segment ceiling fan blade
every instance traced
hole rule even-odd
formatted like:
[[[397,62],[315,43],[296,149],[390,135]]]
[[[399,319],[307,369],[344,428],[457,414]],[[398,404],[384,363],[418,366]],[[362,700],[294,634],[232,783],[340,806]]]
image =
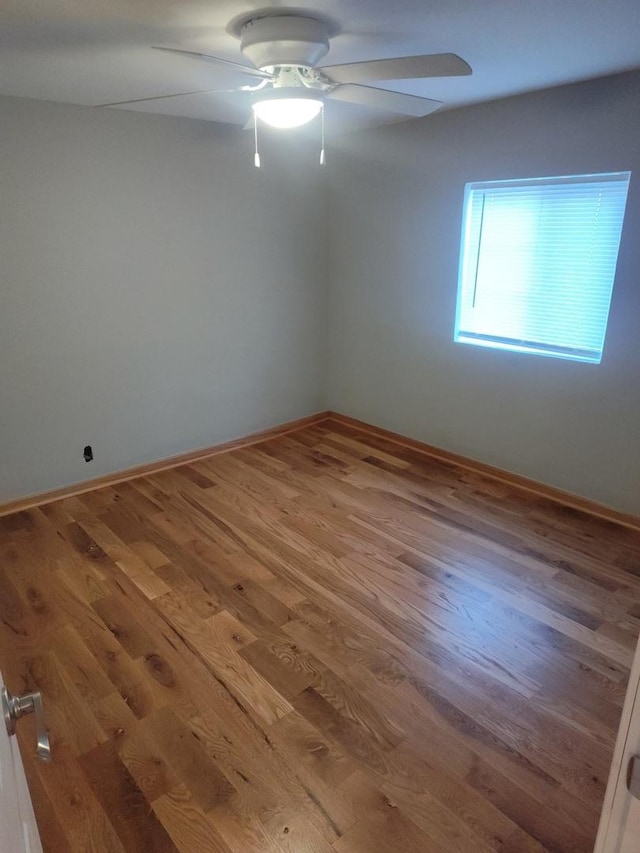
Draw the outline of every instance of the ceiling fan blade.
[[[273,75],[255,68],[201,52],[158,46],[154,46],[153,49],[187,56],[193,58],[212,62],[232,68],[237,71],[245,74],[263,79],[269,80],[273,80]]]
[[[337,83],[362,83],[379,80],[412,79],[472,75],[472,68],[462,59],[454,53],[445,53],[367,61],[333,66],[326,66],[319,69]]]
[[[95,105],[102,108],[114,107],[146,102],[182,97],[193,95],[220,93],[237,92],[244,91],[240,88],[234,89],[224,89],[202,90],[147,97],[117,102],[107,103]]]
[[[442,107],[442,102],[417,96],[370,87],[350,84],[338,86],[327,95],[330,98],[413,117],[423,117]]]

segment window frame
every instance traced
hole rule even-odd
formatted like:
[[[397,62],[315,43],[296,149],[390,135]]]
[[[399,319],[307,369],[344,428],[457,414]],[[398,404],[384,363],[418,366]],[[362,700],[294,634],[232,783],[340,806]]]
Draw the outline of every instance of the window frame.
[[[630,170],[619,171],[584,174],[466,182],[464,190],[458,269],[456,308],[454,330],[454,342],[468,345],[538,356],[548,357],[599,365],[602,361],[616,276],[619,251],[624,225],[631,174]],[[599,354],[592,349],[573,347],[563,348],[557,344],[505,337],[498,334],[486,334],[461,330],[463,303],[468,285],[465,278],[468,244],[473,240],[469,248],[477,252],[476,277],[482,244],[480,234],[476,242],[469,235],[472,216],[474,192],[506,188],[509,184],[515,188],[540,187],[542,192],[544,185],[585,185],[596,182],[616,182],[625,183],[625,195],[621,210],[620,226],[615,245],[615,260],[608,296]]]

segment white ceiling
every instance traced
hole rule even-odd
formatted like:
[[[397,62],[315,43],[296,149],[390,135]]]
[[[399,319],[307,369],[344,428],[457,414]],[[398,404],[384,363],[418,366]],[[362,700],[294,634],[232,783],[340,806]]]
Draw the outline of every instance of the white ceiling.
[[[455,52],[473,67],[472,77],[381,83],[376,85],[444,101],[447,108],[640,67],[640,0],[452,0],[301,0],[294,10],[328,20],[334,33],[324,65],[425,53]],[[0,8],[0,94],[91,106],[123,100],[243,84],[249,81],[211,64],[150,49],[153,44],[203,51],[246,64],[234,32],[238,20],[266,8],[241,0],[4,0]],[[229,95],[199,95],[134,105],[132,109],[243,124],[250,110],[244,93]],[[368,123],[379,123],[391,117],[340,103],[330,103],[332,126],[345,130]],[[293,8],[276,2],[274,9],[289,10]]]

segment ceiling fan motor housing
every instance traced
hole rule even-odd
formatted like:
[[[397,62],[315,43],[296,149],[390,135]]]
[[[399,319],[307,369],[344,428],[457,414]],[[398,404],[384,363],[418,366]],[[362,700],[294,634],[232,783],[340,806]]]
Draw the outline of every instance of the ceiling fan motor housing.
[[[322,22],[312,18],[290,15],[275,15],[252,19],[243,25],[240,32],[241,50],[258,69],[289,65],[313,67],[329,51],[329,41],[326,27]]]

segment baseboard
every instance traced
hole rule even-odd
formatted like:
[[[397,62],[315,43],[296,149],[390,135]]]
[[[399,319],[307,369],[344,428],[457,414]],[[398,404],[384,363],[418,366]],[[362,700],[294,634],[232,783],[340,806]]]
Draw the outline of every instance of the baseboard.
[[[266,429],[232,440],[205,448],[190,451],[95,478],[50,491],[15,499],[0,505],[0,517],[42,505],[57,500],[74,496],[105,487],[198,461],[205,458],[249,446],[296,431],[321,422],[327,419],[329,412],[320,412],[315,414]]]
[[[450,463],[483,476],[487,476],[509,485],[525,490],[538,496],[623,526],[640,530],[640,517],[631,513],[623,512],[591,500],[534,480],[425,443],[330,410],[328,419],[392,441],[400,445],[407,447],[444,462]]]
[[[457,466],[483,476],[487,476],[511,486],[519,488],[541,497],[605,520],[640,531],[640,517],[630,513],[626,513],[569,492],[443,449],[403,435],[333,411],[325,411],[263,430],[226,442],[173,456],[46,492],[13,500],[0,505],[0,517],[35,507],[47,503],[163,471],[219,454],[254,445],[317,424],[333,421],[394,442],[434,458]]]

